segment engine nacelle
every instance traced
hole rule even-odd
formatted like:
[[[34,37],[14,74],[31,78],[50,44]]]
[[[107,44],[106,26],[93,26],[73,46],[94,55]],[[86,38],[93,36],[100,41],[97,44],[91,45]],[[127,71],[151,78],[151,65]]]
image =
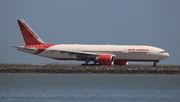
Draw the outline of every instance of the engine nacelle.
[[[115,59],[114,64],[117,65],[128,65],[128,61],[116,61]]]
[[[101,55],[97,57],[96,57],[95,61],[96,59],[96,63],[97,62],[101,65],[113,65],[114,63],[114,57],[116,56],[108,54],[106,55]]]

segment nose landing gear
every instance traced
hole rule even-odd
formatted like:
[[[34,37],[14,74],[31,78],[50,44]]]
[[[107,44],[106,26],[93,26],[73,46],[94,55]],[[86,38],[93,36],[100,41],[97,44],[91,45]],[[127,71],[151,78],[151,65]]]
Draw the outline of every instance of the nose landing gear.
[[[153,66],[157,66],[157,63],[160,61],[154,61]]]

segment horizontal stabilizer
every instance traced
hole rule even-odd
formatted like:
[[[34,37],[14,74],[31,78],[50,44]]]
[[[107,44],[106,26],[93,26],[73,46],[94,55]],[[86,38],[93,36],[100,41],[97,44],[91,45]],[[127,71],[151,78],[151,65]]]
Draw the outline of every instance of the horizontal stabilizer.
[[[17,50],[22,50],[33,51],[34,52],[39,50],[36,48],[26,48],[22,46],[8,46],[10,47],[17,48]]]

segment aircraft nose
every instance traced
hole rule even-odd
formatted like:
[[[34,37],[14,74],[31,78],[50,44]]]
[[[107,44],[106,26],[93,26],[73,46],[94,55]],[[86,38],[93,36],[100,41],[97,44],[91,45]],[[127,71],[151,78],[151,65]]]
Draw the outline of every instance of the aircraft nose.
[[[166,57],[166,58],[170,56],[170,54],[168,53],[164,53],[164,57]]]

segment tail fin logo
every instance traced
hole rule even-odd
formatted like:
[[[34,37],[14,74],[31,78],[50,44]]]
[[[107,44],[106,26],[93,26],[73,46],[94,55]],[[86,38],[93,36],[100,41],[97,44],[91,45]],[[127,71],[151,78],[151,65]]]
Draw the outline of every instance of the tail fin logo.
[[[27,26],[29,25],[23,20],[17,20],[22,34],[24,40],[26,45],[35,45],[46,44],[39,38],[41,37],[37,37],[39,36],[29,27],[31,26]]]

